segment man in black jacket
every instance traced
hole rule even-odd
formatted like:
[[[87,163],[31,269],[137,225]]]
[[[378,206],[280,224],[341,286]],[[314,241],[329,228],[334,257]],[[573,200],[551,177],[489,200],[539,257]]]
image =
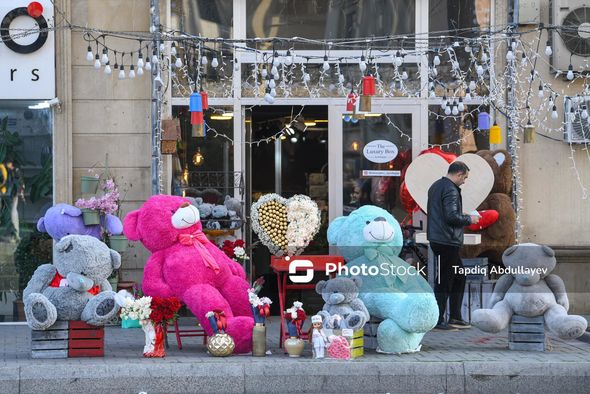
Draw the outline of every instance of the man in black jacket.
[[[465,276],[457,273],[458,269],[463,267],[459,253],[460,248],[463,244],[464,227],[479,221],[479,216],[462,214],[461,186],[468,177],[469,169],[465,163],[456,160],[449,167],[447,175],[432,184],[428,191],[427,218],[427,237],[436,259],[437,277],[434,290],[439,309],[439,320],[436,329],[463,328],[470,328],[469,324],[463,321],[461,314],[462,301],[465,285]],[[450,305],[450,316],[448,324],[444,318],[448,298]]]

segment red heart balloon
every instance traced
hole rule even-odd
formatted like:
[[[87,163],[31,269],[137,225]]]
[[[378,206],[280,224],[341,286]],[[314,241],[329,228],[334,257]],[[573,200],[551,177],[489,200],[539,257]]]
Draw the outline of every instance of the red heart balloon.
[[[468,229],[472,231],[480,231],[492,225],[499,219],[499,215],[498,211],[494,210],[485,210],[477,212],[481,215],[481,217],[478,223],[467,226],[467,230]]]

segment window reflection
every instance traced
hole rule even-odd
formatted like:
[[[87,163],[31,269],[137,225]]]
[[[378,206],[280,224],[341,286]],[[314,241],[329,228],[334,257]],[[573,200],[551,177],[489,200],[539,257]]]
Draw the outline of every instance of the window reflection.
[[[429,106],[429,144],[434,144],[438,145],[451,144],[451,145],[442,147],[444,151],[454,153],[458,155],[465,153],[473,153],[483,149],[489,149],[489,131],[485,130],[479,130],[477,123],[477,116],[480,111],[488,111],[486,106],[466,106],[466,110],[460,115],[456,117],[445,116],[440,106]]]

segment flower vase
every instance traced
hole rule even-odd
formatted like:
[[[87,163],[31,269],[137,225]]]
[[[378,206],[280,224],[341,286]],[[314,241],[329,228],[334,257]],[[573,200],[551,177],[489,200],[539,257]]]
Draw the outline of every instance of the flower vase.
[[[143,353],[144,357],[151,358],[161,357],[165,357],[164,336],[164,332],[162,324],[155,324],[150,320],[142,320],[141,324],[145,334],[145,344]]]
[[[97,191],[99,184],[100,179],[96,177],[90,176],[81,176],[80,180],[81,192],[81,193],[86,194],[95,194]]]
[[[289,355],[289,357],[300,357],[303,352],[305,344],[305,342],[299,338],[295,337],[291,337],[287,339],[286,339],[284,343],[284,348],[287,352]]]
[[[96,225],[100,224],[100,216],[98,211],[92,209],[88,209],[84,208],[83,210],[82,208],[83,217],[83,221],[85,225]]]
[[[256,323],[253,329],[252,340],[253,346],[252,355],[258,357],[264,357],[266,354],[266,328],[263,323]]]

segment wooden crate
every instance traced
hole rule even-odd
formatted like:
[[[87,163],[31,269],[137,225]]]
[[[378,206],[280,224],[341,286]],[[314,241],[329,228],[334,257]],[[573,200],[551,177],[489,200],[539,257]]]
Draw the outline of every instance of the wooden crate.
[[[104,327],[100,327],[89,325],[82,321],[69,321],[69,336],[68,357],[104,357]]]
[[[382,320],[372,319],[366,323],[363,329],[364,333],[363,341],[364,339],[364,348],[376,350],[378,346],[377,339],[377,331],[378,327]]]
[[[37,358],[51,359],[56,358],[68,358],[68,321],[56,321],[56,323],[47,330],[31,330],[31,358]]]
[[[509,350],[536,351],[545,351],[545,333],[544,320],[543,316],[531,318],[517,315],[513,315],[509,329]]]

